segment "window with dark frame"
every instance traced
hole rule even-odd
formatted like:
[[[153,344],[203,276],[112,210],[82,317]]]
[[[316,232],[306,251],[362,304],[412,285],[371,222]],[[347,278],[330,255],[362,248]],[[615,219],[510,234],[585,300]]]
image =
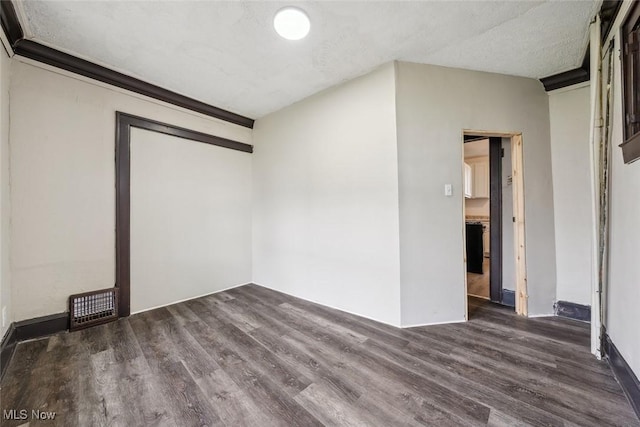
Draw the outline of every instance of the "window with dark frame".
[[[622,26],[622,67],[623,101],[624,141],[620,146],[622,150],[624,163],[630,163],[640,158],[640,2],[636,2]]]

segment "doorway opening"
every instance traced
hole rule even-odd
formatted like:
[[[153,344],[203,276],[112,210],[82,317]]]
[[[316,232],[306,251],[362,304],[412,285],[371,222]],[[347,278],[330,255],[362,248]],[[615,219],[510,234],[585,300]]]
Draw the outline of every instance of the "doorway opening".
[[[517,314],[527,315],[526,274],[524,236],[524,206],[522,170],[522,134],[509,134],[478,131],[463,131],[463,153],[464,189],[463,193],[465,250],[465,297],[467,301],[467,319],[470,313],[469,304],[476,306],[488,301],[514,308]]]

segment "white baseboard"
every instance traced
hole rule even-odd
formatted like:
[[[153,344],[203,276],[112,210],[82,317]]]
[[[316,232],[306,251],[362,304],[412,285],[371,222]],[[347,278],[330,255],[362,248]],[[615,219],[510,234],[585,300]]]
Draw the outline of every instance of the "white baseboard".
[[[420,324],[402,325],[401,328],[410,328],[426,326],[431,326],[447,324],[464,323],[468,321],[463,319],[461,320],[446,321],[438,322],[426,323]]]
[[[175,301],[169,303],[147,308],[130,313],[132,315],[141,313],[159,308],[170,306],[176,304],[187,301],[200,298],[222,292],[246,285],[251,284],[251,282],[246,282],[248,283],[244,283],[232,286],[204,294],[183,299]]]
[[[332,306],[321,302],[315,301],[296,295],[285,292],[279,289],[274,288],[267,286],[261,284],[256,282],[251,282],[258,286],[290,296],[301,299],[308,302],[320,305],[336,310],[352,315],[364,318],[373,321],[398,328],[403,327],[398,324],[394,324],[379,320],[374,318],[350,311]]]
[[[555,314],[531,314],[526,317],[530,318],[534,318],[549,317],[555,317]]]

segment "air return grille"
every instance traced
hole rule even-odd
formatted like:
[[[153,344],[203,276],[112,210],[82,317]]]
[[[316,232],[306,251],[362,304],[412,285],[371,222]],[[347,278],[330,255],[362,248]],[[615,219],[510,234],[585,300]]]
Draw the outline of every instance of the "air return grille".
[[[112,321],[118,318],[118,288],[111,288],[72,295],[69,298],[70,322],[70,330],[72,331]]]

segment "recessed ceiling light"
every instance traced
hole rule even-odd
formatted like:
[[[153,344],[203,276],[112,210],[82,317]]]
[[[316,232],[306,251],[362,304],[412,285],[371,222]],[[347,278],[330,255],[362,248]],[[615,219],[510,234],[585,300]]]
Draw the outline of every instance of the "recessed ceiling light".
[[[274,27],[277,33],[282,37],[289,40],[300,40],[308,35],[310,28],[310,21],[306,13],[301,9],[294,7],[285,7],[277,12],[274,18]]]

